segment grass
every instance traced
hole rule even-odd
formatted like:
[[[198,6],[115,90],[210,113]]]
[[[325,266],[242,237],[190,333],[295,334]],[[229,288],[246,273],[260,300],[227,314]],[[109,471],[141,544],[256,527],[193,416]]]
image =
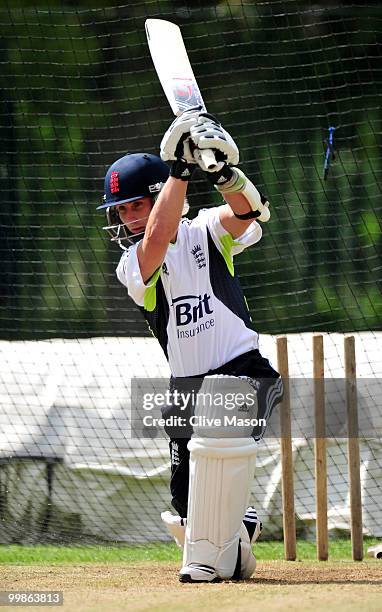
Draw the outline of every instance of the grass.
[[[79,563],[134,563],[144,561],[158,562],[165,561],[179,561],[181,556],[180,551],[174,543],[149,543],[145,545],[125,545],[107,546],[103,545],[83,546],[26,545],[0,545],[0,564],[31,565],[47,565]],[[284,551],[283,542],[277,541],[266,541],[256,543],[254,550],[258,560],[284,560]],[[329,558],[333,561],[351,561],[351,548],[350,539],[341,538],[329,541]],[[299,540],[297,544],[297,559],[302,560],[316,560],[316,547],[314,542]],[[365,557],[368,547],[378,542],[376,538],[364,538],[364,545]]]

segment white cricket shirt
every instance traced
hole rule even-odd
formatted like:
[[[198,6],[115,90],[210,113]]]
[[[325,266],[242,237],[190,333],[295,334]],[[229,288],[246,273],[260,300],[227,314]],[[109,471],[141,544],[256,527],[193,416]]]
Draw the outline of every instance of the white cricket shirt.
[[[142,311],[153,333],[157,337],[168,360],[173,376],[191,376],[206,373],[221,366],[235,357],[258,347],[258,335],[253,327],[244,296],[233,266],[233,256],[259,241],[262,235],[261,227],[255,220],[241,237],[234,239],[223,227],[219,218],[219,207],[201,210],[195,220],[182,219],[175,244],[170,243],[163,263],[146,284],[142,281],[137,255],[137,244],[131,246],[122,256],[116,271],[118,279],[126,286],[129,294]]]

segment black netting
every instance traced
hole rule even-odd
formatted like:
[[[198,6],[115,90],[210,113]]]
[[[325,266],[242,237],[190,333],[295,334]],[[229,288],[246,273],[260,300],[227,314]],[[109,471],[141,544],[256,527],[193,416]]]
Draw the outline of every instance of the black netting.
[[[144,28],[145,18],[160,17],[176,22],[181,28],[193,68],[207,106],[234,136],[241,150],[241,167],[270,199],[272,216],[260,244],[237,257],[237,267],[256,329],[262,334],[329,332],[357,332],[357,349],[367,377],[380,376],[381,284],[382,243],[381,224],[381,70],[382,8],[374,2],[224,0],[218,2],[136,1],[110,7],[94,0],[78,2],[9,0],[0,10],[0,162],[1,184],[0,229],[0,325],[3,405],[0,411],[0,538],[5,541],[87,538],[132,541],[166,537],[158,519],[161,508],[168,505],[168,452],[166,440],[133,446],[124,437],[123,419],[130,376],[167,376],[163,355],[152,344],[146,324],[114,274],[121,251],[107,241],[104,214],[95,210],[102,200],[104,170],[125,152],[158,152],[160,140],[172,117],[149,55]],[[379,445],[373,442],[362,449],[369,481],[365,501],[379,507],[377,480],[381,459]],[[219,201],[200,173],[188,190],[192,217],[203,207]],[[341,506],[347,485],[340,481],[343,451],[340,443],[333,451],[333,487],[339,491],[337,528],[348,526],[348,511]],[[280,495],[274,466],[260,475],[255,487],[265,490],[274,475],[273,516],[269,533],[281,528]],[[311,347],[303,335],[295,356],[297,375],[311,376]],[[297,484],[297,511],[307,527],[313,511]],[[342,351],[331,338],[334,360],[342,361]],[[309,455],[309,445],[298,451],[300,459]],[[332,147],[328,150],[329,128],[334,126]],[[377,536],[373,520],[366,528]],[[328,152],[329,169],[325,174],[324,163]],[[332,376],[342,376],[333,365]]]

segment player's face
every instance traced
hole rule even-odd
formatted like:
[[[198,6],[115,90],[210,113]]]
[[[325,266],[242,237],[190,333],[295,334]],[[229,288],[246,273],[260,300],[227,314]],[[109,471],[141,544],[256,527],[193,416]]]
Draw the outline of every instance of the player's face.
[[[152,206],[152,199],[149,197],[145,197],[128,203],[119,205],[117,208],[122,223],[126,225],[130,232],[134,234],[143,232],[146,226],[149,214],[150,214]]]

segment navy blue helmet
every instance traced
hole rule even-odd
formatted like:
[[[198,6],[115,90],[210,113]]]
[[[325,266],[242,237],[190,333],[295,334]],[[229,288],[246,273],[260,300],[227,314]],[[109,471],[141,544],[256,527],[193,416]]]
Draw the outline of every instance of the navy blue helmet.
[[[128,154],[117,160],[109,167],[105,177],[105,186],[103,202],[97,209],[105,209],[108,226],[103,227],[111,237],[111,241],[116,243],[124,250],[141,239],[144,232],[133,234],[121,220],[119,214],[117,206],[123,204],[146,197],[150,197],[154,203],[169,175],[169,167],[157,155],[144,153]],[[187,198],[185,198],[182,214],[186,215],[189,209]]]
[[[103,227],[111,237],[111,241],[115,242],[124,250],[142,238],[142,234],[133,234],[121,220],[116,206],[146,197],[151,197],[155,201],[169,175],[169,167],[157,155],[144,153],[128,154],[117,160],[110,166],[106,174],[103,202],[97,209],[105,209],[108,226]]]
[[[158,156],[152,154],[142,153],[135,153],[126,155],[114,162],[109,168],[105,177],[105,185],[103,203],[97,209],[102,209],[128,202],[145,197],[155,197],[160,191],[169,176],[169,169],[166,163],[161,160]]]

